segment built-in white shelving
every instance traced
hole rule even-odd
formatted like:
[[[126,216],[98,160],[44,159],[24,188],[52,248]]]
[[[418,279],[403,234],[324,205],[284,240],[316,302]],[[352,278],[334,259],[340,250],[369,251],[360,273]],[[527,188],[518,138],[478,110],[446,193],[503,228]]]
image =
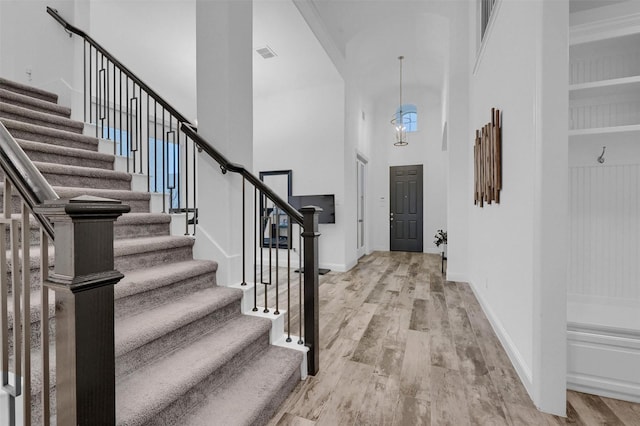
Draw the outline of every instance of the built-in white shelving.
[[[632,33],[620,36],[614,32],[615,36],[596,38],[589,42],[570,45],[569,90],[569,133],[571,140],[576,141],[585,136],[621,134],[631,134],[640,130],[640,34]]]
[[[640,138],[640,124],[636,124],[634,125],[617,126],[603,127],[598,127],[579,129],[574,129],[569,131],[569,136],[572,137],[588,136],[593,135],[605,135],[623,133],[630,133],[637,132]]]
[[[630,77],[626,77],[583,83],[571,84],[569,87],[570,99],[574,100],[612,95],[629,93],[631,91],[640,91],[640,76],[634,76]]]
[[[640,1],[627,1],[571,14],[569,57],[569,256],[567,279],[568,298],[567,315],[567,385],[569,389],[632,401],[640,403],[640,317],[640,265],[637,260],[640,253],[640,72]]]

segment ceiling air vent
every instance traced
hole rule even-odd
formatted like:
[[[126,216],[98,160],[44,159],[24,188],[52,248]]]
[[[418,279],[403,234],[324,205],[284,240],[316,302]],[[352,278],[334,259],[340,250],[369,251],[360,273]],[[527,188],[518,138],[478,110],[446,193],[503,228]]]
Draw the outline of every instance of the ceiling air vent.
[[[268,46],[264,46],[264,47],[258,48],[257,47],[256,52],[261,55],[264,59],[268,59],[277,56],[275,52]]]

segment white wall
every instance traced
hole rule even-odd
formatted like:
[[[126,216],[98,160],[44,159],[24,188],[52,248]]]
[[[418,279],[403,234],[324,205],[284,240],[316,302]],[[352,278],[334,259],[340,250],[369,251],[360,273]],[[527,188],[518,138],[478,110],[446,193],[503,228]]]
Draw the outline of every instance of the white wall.
[[[196,0],[172,0],[153,3],[132,0],[114,1],[90,0],[90,33],[93,38],[110,52],[180,112],[192,121],[196,118]]]
[[[440,93],[423,88],[407,86],[403,88],[407,103],[416,104],[418,113],[418,132],[408,133],[408,146],[397,147],[392,144],[395,142],[394,127],[389,123],[397,107],[397,93],[391,93],[377,101],[373,116],[372,159],[371,164],[373,204],[372,218],[374,227],[373,246],[375,250],[389,250],[389,166],[423,164],[423,204],[424,208],[423,225],[423,246],[425,252],[438,253],[439,251],[433,243],[433,237],[438,229],[446,229],[446,182],[445,171],[446,153],[442,151],[441,137],[442,109],[440,103]]]
[[[336,210],[336,224],[319,224],[319,260],[320,266],[335,270],[346,270],[344,254],[344,234],[346,226],[344,206],[344,159],[343,155],[344,137],[344,85],[336,72],[333,84],[311,87],[305,89],[288,91],[261,98],[254,99],[254,160],[253,165],[256,176],[260,171],[292,169],[292,195],[335,194]]]
[[[471,144],[469,137],[469,75],[470,71],[469,38],[470,25],[468,21],[470,2],[452,2],[451,7],[449,28],[450,42],[450,51],[445,79],[443,108],[446,115],[443,120],[447,122],[447,170],[446,175],[447,197],[447,221],[448,241],[447,280],[468,281],[469,206],[471,192],[468,185],[469,173],[469,148]]]
[[[541,3],[503,0],[499,5],[495,19],[486,36],[485,46],[470,82],[470,127],[477,130],[490,120],[490,111],[493,106],[502,111],[502,188],[500,204],[487,205],[483,208],[473,206],[471,197],[467,202],[469,213],[469,280],[534,402],[543,410],[560,414],[564,414],[566,298],[562,293],[566,286],[566,275],[567,175],[567,95],[557,96],[566,91],[568,5],[560,1],[553,5]],[[472,146],[474,135],[471,129],[468,136],[468,147]],[[476,10],[470,10],[470,21],[475,24]],[[471,48],[471,64],[476,62],[475,48]],[[468,170],[474,170],[471,154],[468,159]],[[473,188],[473,175],[469,174],[468,189]],[[551,11],[555,12],[554,19],[548,19]],[[472,36],[471,47],[477,45]]]
[[[46,13],[46,6],[50,6],[58,11],[67,20],[73,22],[75,13],[75,0],[60,0],[44,1],[34,0],[32,1],[2,1],[0,12],[0,76],[11,80],[45,89],[60,95],[60,103],[70,106],[70,97],[67,90],[73,79],[73,67],[82,65],[73,61],[73,41],[56,21]],[[26,72],[27,68],[31,70],[30,77]]]
[[[234,1],[230,2],[197,2],[197,101],[199,120],[199,133],[231,161],[251,167],[252,161],[253,128],[252,53],[252,1]],[[198,206],[200,210],[198,232],[194,253],[196,257],[215,260],[219,263],[217,279],[220,284],[240,283],[242,271],[242,213],[242,178],[234,173],[222,174],[217,163],[204,155],[198,155]],[[251,217],[251,209],[247,210],[247,220]]]
[[[530,24],[520,28],[535,11],[533,3],[516,4],[504,0],[479,68],[471,80],[470,124],[473,129],[481,129],[490,119],[491,107],[502,110],[502,188],[500,205],[487,205],[483,208],[473,207],[470,212],[470,279],[491,307],[495,316],[499,318],[519,360],[528,370],[526,374],[530,376],[533,357],[532,341],[533,323],[531,299],[533,284],[533,188],[535,165],[533,161],[535,124],[533,120],[535,104],[535,56],[531,54],[536,48],[535,30]],[[473,144],[473,135],[469,134],[469,144]]]

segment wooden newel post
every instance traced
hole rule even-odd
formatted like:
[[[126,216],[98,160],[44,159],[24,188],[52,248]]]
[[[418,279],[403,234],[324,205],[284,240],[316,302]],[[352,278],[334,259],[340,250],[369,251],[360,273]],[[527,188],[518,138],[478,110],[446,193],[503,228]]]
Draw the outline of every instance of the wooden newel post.
[[[304,313],[305,345],[309,347],[307,359],[308,367],[308,374],[315,375],[319,370],[319,278],[318,255],[318,238],[320,234],[318,231],[318,216],[322,209],[314,206],[306,206],[299,210],[303,215],[303,220],[304,230],[302,234],[304,241],[304,264],[303,268],[304,272]]]
[[[36,212],[44,215],[53,223],[55,232],[55,264],[54,271],[44,285],[56,292],[56,355],[57,393],[57,422],[58,426],[93,425],[115,425],[115,365],[114,342],[114,285],[124,276],[114,269],[113,230],[114,220],[131,209],[119,201],[89,196],[82,196],[71,199],[63,199],[47,202],[35,208]]]

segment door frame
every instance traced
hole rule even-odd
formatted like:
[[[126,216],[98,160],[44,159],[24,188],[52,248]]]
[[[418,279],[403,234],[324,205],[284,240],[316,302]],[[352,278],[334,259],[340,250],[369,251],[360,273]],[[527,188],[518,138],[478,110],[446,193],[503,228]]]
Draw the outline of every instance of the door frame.
[[[357,152],[356,159],[356,250],[358,259],[365,255],[368,252],[367,247],[368,243],[367,220],[367,200],[368,202],[367,193],[368,161],[364,156]],[[363,170],[361,183],[360,176],[361,164]],[[362,237],[362,245],[360,245],[360,234]],[[359,217],[361,212],[362,218]]]

